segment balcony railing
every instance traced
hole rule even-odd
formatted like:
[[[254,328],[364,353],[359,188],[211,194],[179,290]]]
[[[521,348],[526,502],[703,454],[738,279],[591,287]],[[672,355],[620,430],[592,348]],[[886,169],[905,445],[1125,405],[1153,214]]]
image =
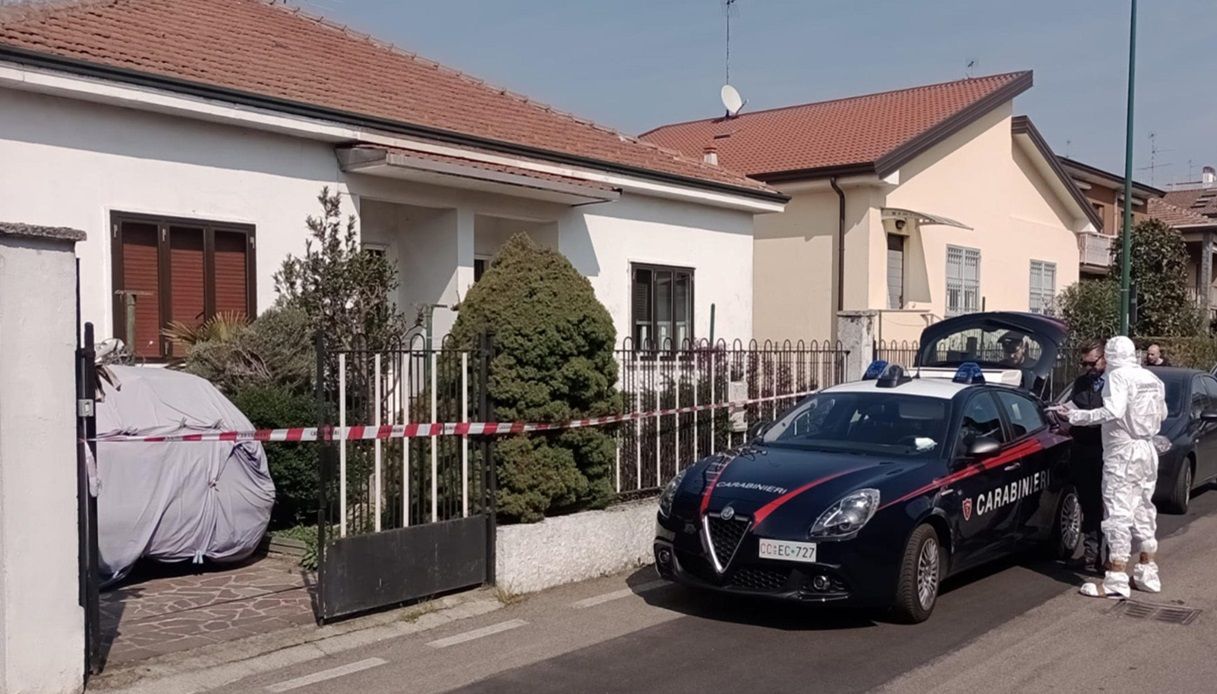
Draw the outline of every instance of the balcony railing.
[[[1079,233],[1078,238],[1080,257],[1080,265],[1105,269],[1110,267],[1112,263],[1111,251],[1114,237],[1095,233]]]

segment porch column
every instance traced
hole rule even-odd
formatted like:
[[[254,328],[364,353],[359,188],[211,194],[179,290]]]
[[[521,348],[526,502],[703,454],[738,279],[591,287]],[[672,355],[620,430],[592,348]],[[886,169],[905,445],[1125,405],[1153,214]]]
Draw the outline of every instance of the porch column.
[[[1205,231],[1202,235],[1200,274],[1198,285],[1198,296],[1201,300],[1202,306],[1206,309],[1213,305],[1211,298],[1212,270],[1212,243],[1211,232]]]
[[[74,243],[84,239],[83,232],[0,223],[0,350],[5,355],[0,361],[0,543],[0,692],[79,692],[83,687],[84,651],[84,613],[80,604],[77,517],[77,455],[75,418],[76,274]]]

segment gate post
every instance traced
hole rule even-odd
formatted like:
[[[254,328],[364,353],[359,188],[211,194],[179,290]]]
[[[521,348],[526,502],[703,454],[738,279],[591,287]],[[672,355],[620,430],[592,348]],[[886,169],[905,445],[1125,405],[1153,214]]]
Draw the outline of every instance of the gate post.
[[[329,428],[325,383],[326,356],[323,333],[319,330],[315,336],[316,368],[314,389],[317,411],[318,441],[317,473],[318,487],[317,531],[315,597],[314,601],[315,619],[318,624],[323,624],[326,612],[324,607],[325,593],[325,552],[329,511],[327,489],[333,449],[332,437]]]
[[[848,353],[845,381],[851,381],[860,379],[867,367],[875,358],[877,334],[880,317],[877,311],[863,310],[859,311],[842,311],[837,313],[837,334],[841,350]]]
[[[497,561],[497,471],[493,455],[494,445],[492,436],[483,436],[481,444],[485,479],[485,500],[487,520],[487,546],[486,583],[493,585],[496,581]],[[479,415],[483,422],[494,421],[493,405],[489,393],[489,367],[493,357],[493,335],[483,332],[479,337]]]
[[[102,671],[99,581],[99,559],[96,488],[93,482],[97,457],[95,440],[96,434],[95,401],[97,386],[95,360],[94,326],[91,322],[84,324],[83,342],[79,344],[76,359],[78,449],[77,454],[78,528],[79,545],[80,603],[85,613],[85,679]]]

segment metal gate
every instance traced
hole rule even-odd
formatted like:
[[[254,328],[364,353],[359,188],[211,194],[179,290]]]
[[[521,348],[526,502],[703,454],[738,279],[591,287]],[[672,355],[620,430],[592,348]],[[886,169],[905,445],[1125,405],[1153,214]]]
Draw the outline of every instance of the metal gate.
[[[102,638],[100,615],[96,489],[91,482],[96,477],[91,472],[91,462],[96,460],[94,404],[97,384],[94,362],[94,332],[92,323],[84,323],[83,341],[79,336],[75,362],[77,409],[77,458],[79,582],[79,603],[83,609],[85,624],[85,676],[100,673],[103,666]]]
[[[458,436],[363,441],[331,440],[323,446],[320,468],[318,538],[318,617],[321,622],[493,582],[495,523],[493,499],[495,483],[489,440]],[[490,344],[485,338],[476,350],[455,349],[446,343],[436,350],[419,339],[399,350],[328,350],[318,343],[318,396],[321,426],[383,426],[414,423],[492,420],[486,386]]]

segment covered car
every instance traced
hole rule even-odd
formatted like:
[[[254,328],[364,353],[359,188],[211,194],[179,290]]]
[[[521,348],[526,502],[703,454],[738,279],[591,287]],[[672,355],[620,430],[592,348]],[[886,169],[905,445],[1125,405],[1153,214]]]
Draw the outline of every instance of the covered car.
[[[260,442],[152,442],[106,441],[115,435],[148,436],[254,429],[250,421],[206,379],[164,368],[109,366],[96,407],[97,443],[96,482],[100,565],[103,582],[119,581],[141,557],[162,561],[233,562],[247,558],[258,546],[265,533],[276,494],[263,447]]]

